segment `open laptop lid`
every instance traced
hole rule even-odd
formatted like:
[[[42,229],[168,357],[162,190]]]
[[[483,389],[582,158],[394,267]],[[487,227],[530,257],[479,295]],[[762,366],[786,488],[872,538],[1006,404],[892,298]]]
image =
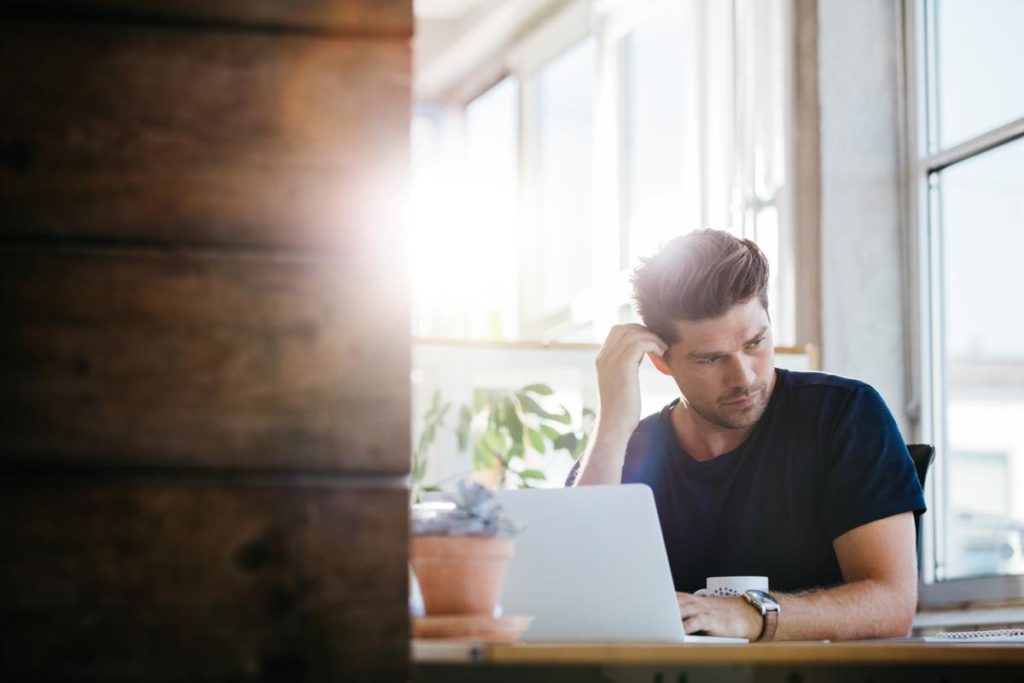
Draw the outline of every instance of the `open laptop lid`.
[[[505,615],[533,615],[533,622],[522,638],[529,642],[596,642],[683,642],[690,639],[706,642],[746,642],[742,639],[685,637],[652,493],[645,484],[503,491],[496,492],[509,518],[527,527],[517,538],[514,560],[510,563],[501,604]]]

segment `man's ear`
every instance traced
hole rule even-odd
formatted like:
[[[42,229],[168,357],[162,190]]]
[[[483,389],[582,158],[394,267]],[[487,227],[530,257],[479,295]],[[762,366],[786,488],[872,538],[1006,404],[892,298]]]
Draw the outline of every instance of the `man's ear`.
[[[671,371],[663,357],[653,352],[646,352],[651,361],[657,369],[657,370],[666,375],[672,375]]]

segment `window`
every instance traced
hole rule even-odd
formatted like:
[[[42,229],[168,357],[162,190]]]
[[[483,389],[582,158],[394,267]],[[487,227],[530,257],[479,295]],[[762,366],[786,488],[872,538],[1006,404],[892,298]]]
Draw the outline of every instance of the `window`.
[[[591,212],[591,172],[595,67],[594,40],[587,39],[568,50],[542,68],[537,75],[535,86],[538,92],[538,119],[536,149],[539,163],[535,189],[538,212],[540,275],[540,315],[544,318],[554,317],[566,310],[577,292],[590,286]]]
[[[926,520],[923,599],[935,602],[1020,596],[1024,581],[1024,498],[1010,494],[1024,489],[1024,313],[1018,256],[1024,252],[1024,91],[1017,86],[1024,63],[1024,49],[1014,28],[1024,25],[1024,3],[1013,0],[994,1],[981,7],[966,0],[921,0],[914,5],[912,32],[919,76],[910,102],[917,104],[914,182],[920,197],[917,207],[921,261],[922,358],[926,407],[922,435],[935,443],[937,450],[931,514]]]
[[[635,265],[638,259],[654,252],[659,245],[678,235],[680,226],[700,224],[699,193],[693,193],[692,188],[700,188],[700,179],[689,175],[688,163],[698,158],[699,150],[690,147],[686,138],[686,126],[689,115],[686,98],[697,97],[695,84],[687,82],[688,36],[682,17],[672,17],[669,21],[643,23],[621,41],[622,87],[622,120],[623,152],[620,167],[620,185],[623,234],[620,264],[623,269]],[[689,198],[683,195],[691,188]]]
[[[487,73],[505,77],[470,100],[457,99],[476,89],[451,88],[452,99],[419,109],[414,130],[413,216],[411,234],[415,335],[464,339],[601,342],[612,324],[635,320],[628,281],[633,266],[669,239],[701,227],[726,229],[759,242],[771,262],[770,304],[777,343],[817,342],[794,338],[795,269],[787,178],[790,88],[788,43],[789,3],[781,0],[667,2],[663,0],[634,0],[628,3],[575,2],[553,3],[551,16],[494,49]]]
[[[515,77],[507,77],[468,103],[462,116],[453,118],[440,107],[419,107],[413,122],[413,180],[410,255],[414,302],[413,334],[417,336],[436,336],[469,339],[505,339],[517,335],[519,245],[518,186],[518,85]]]

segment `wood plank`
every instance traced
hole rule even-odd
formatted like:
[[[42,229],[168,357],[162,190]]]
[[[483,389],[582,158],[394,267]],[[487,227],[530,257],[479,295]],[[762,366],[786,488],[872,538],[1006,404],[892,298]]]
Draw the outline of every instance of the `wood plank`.
[[[170,244],[259,245],[321,249],[358,249],[372,235],[394,241],[407,184],[410,101],[410,49],[407,41],[385,41],[93,25],[57,25],[17,19],[0,26],[0,101],[19,103],[0,111],[0,239],[47,238],[111,239]]]
[[[0,249],[0,371],[5,387],[0,394],[0,463],[279,469],[404,474],[409,470],[409,321],[404,268],[382,265],[368,250],[358,258],[308,258],[280,255],[126,251]]]
[[[152,0],[33,0],[29,2],[7,2],[8,7],[20,5],[35,11],[45,10],[83,15],[113,16],[153,21],[180,20],[223,23],[230,25],[328,32],[348,32],[395,37],[411,37],[413,30],[412,0],[219,0],[215,2],[200,0],[165,0],[159,3]]]
[[[0,535],[5,559],[0,565],[0,600],[3,604],[0,657],[7,680],[404,680],[408,661],[407,492],[400,490],[356,490],[325,485],[305,486],[187,482],[48,481],[0,480]]]
[[[530,666],[575,664],[617,666],[654,665],[729,666],[752,665],[796,666],[805,665],[1009,665],[1024,666],[1024,649],[1019,644],[891,642],[870,641],[850,642],[782,642],[752,643],[743,646],[699,643],[675,644],[639,643],[625,644],[591,643],[557,644],[482,644],[474,651],[479,661],[486,663]]]

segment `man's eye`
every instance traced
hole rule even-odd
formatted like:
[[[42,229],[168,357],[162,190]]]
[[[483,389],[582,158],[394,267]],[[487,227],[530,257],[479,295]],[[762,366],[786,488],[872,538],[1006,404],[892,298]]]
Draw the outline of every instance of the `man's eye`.
[[[755,347],[760,346],[763,342],[765,338],[761,337],[751,341],[748,346]]]

